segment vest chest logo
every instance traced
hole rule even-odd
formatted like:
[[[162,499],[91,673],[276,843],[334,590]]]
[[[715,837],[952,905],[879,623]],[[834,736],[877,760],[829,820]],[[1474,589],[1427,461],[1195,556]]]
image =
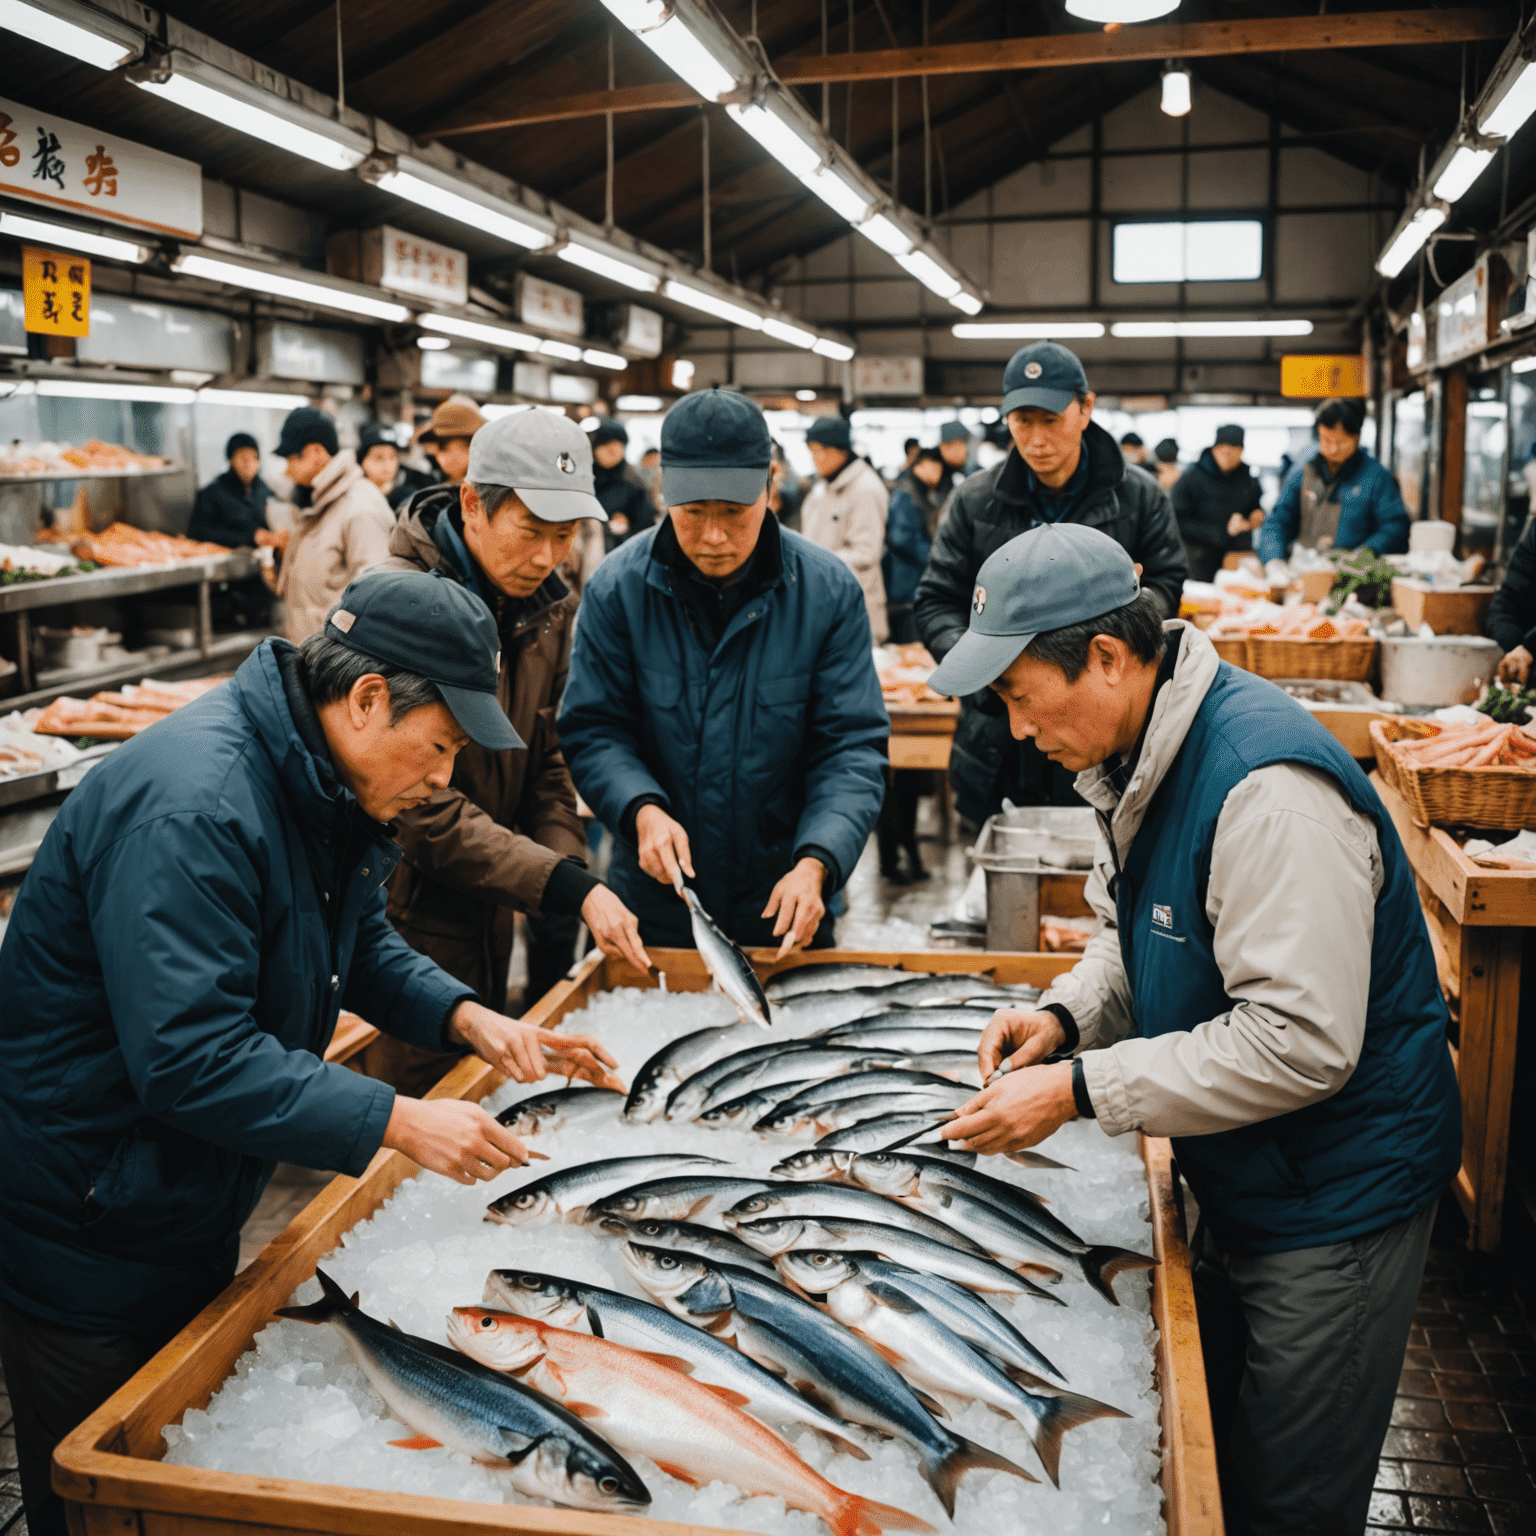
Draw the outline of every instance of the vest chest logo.
[[[1170,905],[1154,904],[1152,910],[1152,920],[1154,924],[1171,931],[1173,924],[1172,909]]]

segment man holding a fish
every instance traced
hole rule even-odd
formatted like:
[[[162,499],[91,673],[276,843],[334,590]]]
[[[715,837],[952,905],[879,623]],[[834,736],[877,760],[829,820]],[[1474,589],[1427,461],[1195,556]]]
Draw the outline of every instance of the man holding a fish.
[[[986,1086],[943,1131],[954,1144],[988,1155],[1033,1146],[1075,1116],[1094,1116],[1106,1132],[1172,1136],[1180,1170],[1199,1200],[1195,1280],[1229,1527],[1259,1534],[1363,1529],[1439,1198],[1460,1165],[1459,1098],[1446,1044],[1447,1016],[1411,870],[1390,818],[1359,767],[1309,714],[1269,683],[1222,663],[1198,629],[1162,619],[1124,550],[1096,529],[1060,524],[1013,538],[980,568],[967,631],[930,681],[940,692],[962,696],[990,686],[1006,704],[1013,732],[1077,775],[1076,788],[1098,811],[1103,836],[1086,894],[1103,922],[1080,963],[1042,996],[1039,1010],[995,1013],[979,1049]]]
[[[779,953],[833,942],[826,898],[845,884],[879,815],[889,726],[875,672],[862,589],[844,563],[766,515],[772,444],[762,410],[740,393],[715,388],[687,395],[670,410],[661,431],[662,488],[669,515],[656,528],[629,540],[600,567],[583,596],[559,730],[576,787],[617,841],[610,877],[616,894],[637,916],[644,943],[687,946],[697,931],[696,906],[711,915],[723,938],[745,945],[779,944]],[[693,882],[687,906],[675,889]]]

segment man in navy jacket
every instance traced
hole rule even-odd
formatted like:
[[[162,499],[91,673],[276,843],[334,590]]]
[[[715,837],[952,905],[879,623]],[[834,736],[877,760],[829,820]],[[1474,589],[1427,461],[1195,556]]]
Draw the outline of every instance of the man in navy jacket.
[[[823,899],[846,883],[880,812],[889,726],[871,656],[871,634],[860,583],[838,558],[766,516],[771,440],[761,409],[739,393],[716,389],[686,395],[667,415],[660,440],[666,520],[609,555],[584,590],[559,730],[575,786],[617,840],[609,882],[638,919],[645,943],[691,947],[689,911],[671,890],[679,874],[693,881],[703,907],[740,944],[831,945],[832,923]]]
[[[415,1100],[321,1058],[343,1006],[394,1036],[437,1051],[466,1046],[520,1082],[543,1076],[546,1053],[594,1080],[607,1081],[596,1042],[553,1035],[498,1015],[394,932],[385,915],[384,885],[400,856],[387,823],[449,782],[456,753],[470,740],[498,751],[522,746],[496,701],[498,631],[487,608],[468,590],[424,573],[391,571],[359,577],[304,647],[267,640],[230,681],[118,749],[64,803],[22,887],[0,953],[0,1133],[12,1170],[0,1186],[0,1358],[14,1407],[24,1500],[34,1536],[63,1536],[63,1507],[48,1485],[52,1448],[233,1278],[240,1232],[279,1159],[359,1176],[382,1145],[467,1185],[527,1160],[522,1144],[475,1103]]]

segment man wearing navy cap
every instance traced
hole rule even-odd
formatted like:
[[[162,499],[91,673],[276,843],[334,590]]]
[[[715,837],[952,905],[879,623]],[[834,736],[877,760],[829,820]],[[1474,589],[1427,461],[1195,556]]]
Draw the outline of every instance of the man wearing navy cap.
[[[772,444],[762,410],[741,394],[715,388],[687,395],[668,412],[661,435],[662,488],[669,515],[655,529],[630,540],[600,566],[585,590],[559,729],[576,787],[618,839],[610,877],[619,896],[637,913],[645,942],[692,947],[690,915],[672,888],[679,876],[691,879],[706,910],[740,944],[829,945],[833,928],[823,900],[847,881],[875,823],[883,795],[888,723],[871,657],[871,636],[861,587],[844,563],[766,515]]]
[[[982,565],[971,593],[969,624],[930,682],[950,695],[992,689],[1006,709],[1012,732],[1076,775],[1076,787],[1098,813],[1102,832],[1086,896],[1103,923],[1074,970],[1058,978],[1033,1011],[995,1013],[980,1044],[983,1082],[1005,1061],[1008,1072],[961,1109],[944,1136],[983,1155],[1031,1147],[1075,1116],[1095,1117],[1105,1133],[1168,1136],[1202,1214],[1194,1239],[1195,1281],[1228,1530],[1276,1536],[1363,1532],[1438,1202],[1461,1162],[1459,1096],[1445,1040],[1448,1021],[1412,872],[1391,821],[1365,775],[1316,719],[1273,685],[1223,663],[1199,629],[1169,621],[1118,543],[1095,530],[1067,524],[1037,528],[1008,542]]]
[[[546,1061],[613,1087],[597,1042],[536,1029],[479,1006],[468,988],[404,943],[385,918],[384,885],[400,857],[389,823],[448,784],[457,754],[469,742],[497,751],[522,745],[496,700],[498,634],[488,609],[458,584],[418,572],[374,572],[349,585],[322,628],[301,646],[266,640],[228,682],[123,745],[73,792],[51,827],[19,893],[0,953],[0,1136],[19,1175],[0,1184],[0,1358],[12,1400],[28,1527],[41,1536],[63,1536],[63,1507],[48,1485],[51,1449],[233,1278],[240,1234],[278,1160],[360,1176],[381,1146],[467,1185],[527,1160],[523,1146],[478,1105],[452,1099],[419,1101],[322,1059],[342,1007],[389,1033],[439,1051],[463,1045],[520,1082],[543,1077]]]
[[[1060,344],[1039,341],[1016,352],[1004,372],[1002,410],[1012,442],[1002,463],[967,477],[947,503],[913,604],[919,638],[940,661],[965,631],[972,592],[981,564],[1008,540],[1033,527],[1064,522],[1097,528],[1126,548],[1165,616],[1176,614],[1187,568],[1169,498],[1148,475],[1128,466],[1112,436],[1091,420],[1095,398],[1078,357]],[[1005,796],[1023,804],[1076,803],[1069,780],[1028,744],[1015,748],[996,704],[984,697],[964,699],[949,770],[960,815],[978,824],[999,809]]]

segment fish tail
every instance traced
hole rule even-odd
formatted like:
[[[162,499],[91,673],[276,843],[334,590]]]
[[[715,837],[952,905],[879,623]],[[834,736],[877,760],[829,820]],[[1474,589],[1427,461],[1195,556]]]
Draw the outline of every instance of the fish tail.
[[[322,1287],[323,1296],[320,1300],[310,1305],[275,1308],[275,1315],[316,1325],[324,1323],[357,1305],[358,1299],[356,1294],[349,1302],[343,1290],[322,1270],[316,1269],[316,1276]]]
[[[1000,1454],[957,1435],[955,1447],[940,1460],[925,1463],[924,1475],[939,1497],[949,1516],[953,1518],[960,1479],[968,1470],[989,1469],[1009,1473],[1029,1482],[1038,1482],[1037,1478]]]
[[[1020,1420],[1030,1434],[1041,1462],[1053,1484],[1059,1487],[1059,1467],[1062,1439],[1068,1431],[1101,1418],[1130,1417],[1125,1412],[1088,1397],[1052,1388],[1048,1395],[1029,1392],[1030,1406],[1028,1419]]]
[[[1154,1258],[1113,1246],[1093,1246],[1079,1260],[1085,1280],[1114,1306],[1119,1304],[1111,1285],[1114,1278],[1123,1272],[1154,1268],[1157,1262]]]
[[[936,1528],[919,1517],[894,1507],[850,1494],[845,1496],[828,1522],[836,1536],[881,1536],[882,1532],[899,1530],[934,1534]]]

